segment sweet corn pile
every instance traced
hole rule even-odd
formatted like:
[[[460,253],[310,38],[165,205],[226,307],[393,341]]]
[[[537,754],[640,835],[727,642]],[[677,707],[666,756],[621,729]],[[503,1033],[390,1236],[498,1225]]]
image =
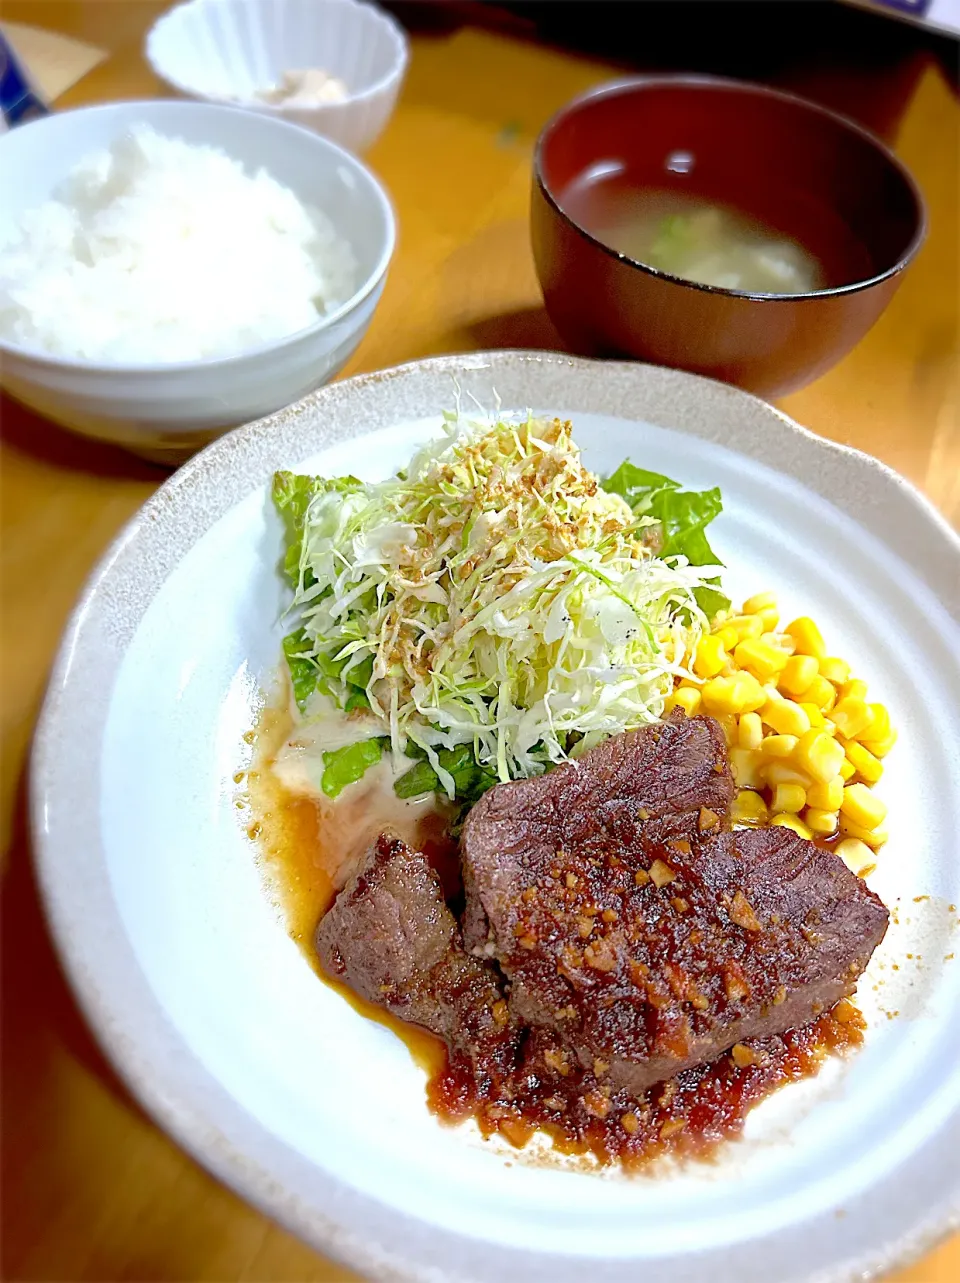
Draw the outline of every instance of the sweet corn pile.
[[[852,871],[864,876],[874,868],[876,852],[888,838],[884,823],[887,807],[871,790],[883,773],[882,760],[897,739],[884,704],[868,702],[866,684],[852,677],[849,663],[830,655],[814,620],[802,616],[778,631],[779,613],[775,597],[767,592],[747,599],[738,615],[723,611],[688,659],[691,676],[680,679],[667,706],[683,708],[689,717],[701,712],[717,719],[725,729],[738,790],[731,812],[735,825],[783,825],[806,837],[837,838],[835,849]]]

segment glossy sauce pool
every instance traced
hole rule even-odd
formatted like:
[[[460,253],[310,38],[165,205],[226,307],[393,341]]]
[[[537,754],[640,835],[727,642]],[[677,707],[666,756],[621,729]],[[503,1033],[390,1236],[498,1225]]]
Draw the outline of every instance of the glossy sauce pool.
[[[573,1064],[549,1037],[532,1034],[525,1042],[519,1065],[506,1072],[492,1060],[479,1076],[470,1064],[450,1060],[443,1042],[424,1030],[401,1021],[329,978],[320,968],[313,943],[317,926],[344,880],[381,827],[392,827],[431,856],[448,886],[456,849],[446,833],[447,817],[434,811],[412,813],[399,806],[390,788],[353,786],[336,805],[289,789],[278,777],[274,764],[294,728],[289,709],[276,703],[265,708],[255,731],[248,737],[255,750],[250,770],[236,779],[246,787],[249,815],[248,835],[258,843],[266,880],[281,909],[288,930],[321,981],[337,991],[357,1012],[389,1028],[406,1046],[427,1077],[427,1103],[437,1117],[452,1124],[473,1118],[484,1135],[497,1133],[519,1148],[541,1129],[561,1153],[585,1155],[635,1169],[664,1154],[705,1157],[722,1142],[740,1134],[750,1109],[781,1086],[814,1074],[829,1052],[843,1052],[862,1043],[864,1021],[857,1009],[846,1000],[808,1026],[779,1037],[751,1040],[710,1065],[698,1067],[650,1090],[639,1100],[608,1086],[600,1061],[591,1072]]]

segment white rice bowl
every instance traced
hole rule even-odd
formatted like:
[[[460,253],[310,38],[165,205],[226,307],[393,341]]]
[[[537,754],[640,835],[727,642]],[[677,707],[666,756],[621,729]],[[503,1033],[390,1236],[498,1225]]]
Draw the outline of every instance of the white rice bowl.
[[[350,246],[320,209],[304,205],[294,193],[261,169],[251,175],[222,149],[165,136],[145,124],[136,124],[112,145],[82,159],[51,199],[19,215],[13,238],[0,248],[0,338],[59,357],[124,364],[181,362],[234,355],[304,330],[345,302],[357,287],[357,264]]]

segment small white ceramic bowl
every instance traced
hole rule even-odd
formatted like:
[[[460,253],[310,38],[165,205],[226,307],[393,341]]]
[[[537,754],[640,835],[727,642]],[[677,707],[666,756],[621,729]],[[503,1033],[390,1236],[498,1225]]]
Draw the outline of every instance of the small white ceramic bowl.
[[[357,159],[327,139],[275,118],[202,102],[121,102],[52,115],[0,136],[0,244],[5,242],[19,213],[46,200],[81,157],[111,145],[132,123],[147,123],[162,134],[218,146],[253,171],[263,167],[307,204],[321,208],[351,245],[358,264],[358,289],[341,307],[297,333],[230,357],[169,364],[121,365],[62,358],[0,339],[0,381],[14,397],[56,422],[85,435],[119,444],[147,458],[176,463],[226,430],[283,407],[326,382],[342,368],[366,332],[383,288],[395,241],[395,222],[389,200],[374,176]]]
[[[356,153],[364,151],[380,135],[393,110],[409,58],[405,33],[391,17],[373,5],[350,0],[189,0],[162,16],[147,35],[146,56],[156,74],[183,95],[212,102],[231,103],[268,114],[281,116],[330,138]],[[312,106],[274,105],[253,97],[279,83],[287,71],[320,69],[344,82],[349,92],[345,100]]]

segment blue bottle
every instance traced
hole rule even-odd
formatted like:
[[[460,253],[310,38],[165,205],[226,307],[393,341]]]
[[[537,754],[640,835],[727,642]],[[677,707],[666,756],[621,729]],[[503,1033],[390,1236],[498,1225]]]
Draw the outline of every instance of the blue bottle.
[[[39,117],[49,114],[48,109],[33,90],[17,61],[8,42],[0,31],[0,117],[0,132]]]

